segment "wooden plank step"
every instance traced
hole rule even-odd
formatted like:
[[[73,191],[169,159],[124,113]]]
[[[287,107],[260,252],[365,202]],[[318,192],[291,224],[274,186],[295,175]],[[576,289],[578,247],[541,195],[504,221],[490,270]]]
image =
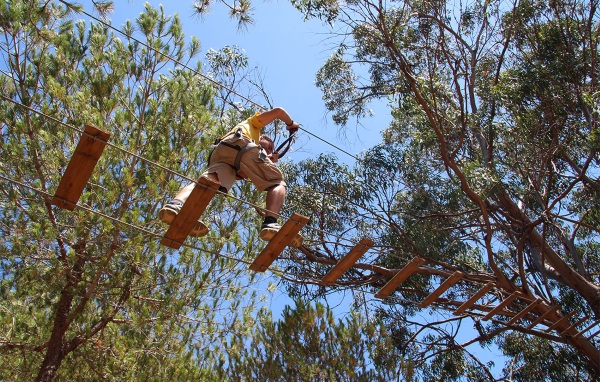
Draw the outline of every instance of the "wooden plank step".
[[[110,136],[110,134],[90,125],[86,125],[83,133],[73,154],[65,172],[62,177],[51,203],[59,207],[69,210],[74,210],[85,187],[92,174],[95,167],[103,151]]]
[[[584,322],[590,318],[586,315],[583,316],[583,317],[574,323],[566,329],[561,332],[560,335],[561,337],[566,334],[570,331],[576,328]]]
[[[294,213],[291,217],[282,227],[266,246],[263,250],[250,266],[250,269],[259,272],[265,272],[277,257],[278,257],[285,247],[289,245],[299,232],[308,222],[309,218],[296,213]]]
[[[582,335],[584,333],[588,331],[594,327],[599,323],[600,323],[600,319],[593,322],[593,323],[589,325],[585,328],[580,331],[574,336],[572,337],[577,337]]]
[[[549,306],[548,310],[539,317],[534,321],[527,327],[528,330],[533,328],[537,325],[545,320],[547,316],[548,316],[557,310],[559,308],[558,304],[550,307]]]
[[[600,334],[600,330],[597,331],[588,337],[586,338],[591,341],[593,337],[594,338],[596,335]]]
[[[362,238],[359,243],[354,246],[348,254],[338,261],[338,263],[324,276],[322,280],[322,284],[328,286],[333,285],[338,278],[340,277],[358,261],[358,259],[372,247],[374,243],[372,240],[366,238]]]
[[[444,292],[459,281],[464,275],[461,271],[456,271],[447,279],[434,291],[421,302],[418,307],[422,309],[428,306],[432,303]]]
[[[573,311],[567,315],[564,316],[555,322],[555,323],[545,330],[545,332],[549,332],[557,328],[562,324],[565,322],[569,323],[569,321],[568,320],[577,313],[577,311]]]
[[[477,301],[487,293],[494,287],[495,283],[493,282],[489,282],[464,303],[452,313],[455,315],[459,315],[461,314],[469,308]]]
[[[220,186],[220,183],[205,177],[201,177],[195,185],[188,198],[166,232],[161,242],[162,245],[175,249],[179,249],[194,227],[206,208]]]
[[[395,289],[416,271],[419,267],[425,263],[424,259],[418,257],[414,257],[411,262],[406,265],[391,278],[385,286],[381,288],[380,291],[375,294],[375,298],[385,298],[391,294]]]
[[[510,326],[511,326],[515,324],[518,320],[522,318],[534,309],[537,305],[541,303],[543,301],[539,298],[538,298],[532,302],[520,312],[516,315],[505,325]]]
[[[501,313],[503,309],[511,303],[520,296],[520,293],[516,292],[515,292],[510,295],[494,308],[486,315],[481,319],[485,321],[486,321],[493,317],[495,315]]]

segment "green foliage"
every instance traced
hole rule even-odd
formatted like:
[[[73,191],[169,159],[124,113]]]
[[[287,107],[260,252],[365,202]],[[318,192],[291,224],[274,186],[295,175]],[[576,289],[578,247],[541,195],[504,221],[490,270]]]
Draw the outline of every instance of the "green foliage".
[[[350,64],[342,59],[343,52],[339,52],[329,58],[325,65],[321,68],[317,74],[316,85],[320,87],[324,90],[324,98],[326,106],[331,110],[335,108],[341,102],[345,104],[350,103],[350,101],[359,97],[359,93],[357,90],[357,76],[351,69]],[[346,124],[348,120],[348,115],[343,111],[333,114],[333,120],[338,124]],[[362,116],[366,113],[356,111],[355,113]]]
[[[297,165],[290,163],[284,169],[289,180],[290,192],[287,201],[287,206],[295,211],[310,217],[313,225],[329,232],[337,232],[341,233],[348,229],[346,222],[351,221],[360,224],[361,214],[365,213],[359,208],[369,196],[368,190],[358,180],[355,175],[344,165],[337,163],[337,159],[331,155],[321,155],[317,158],[307,160]]]
[[[384,133],[383,144],[368,151],[353,171],[353,184],[361,183],[370,196],[357,204],[372,214],[361,222],[360,232],[374,238],[381,251],[373,263],[398,270],[415,256],[426,258],[435,270],[489,277],[526,292],[550,305],[559,304],[563,314],[575,311],[578,318],[600,316],[597,255],[598,227],[598,101],[599,18],[596,4],[588,1],[523,1],[516,3],[498,1],[442,2],[405,1],[382,3],[355,1],[339,4],[333,14],[329,3],[301,2],[299,7],[307,17],[322,18],[330,14],[337,27],[334,36],[342,36],[331,57],[317,73],[316,80],[334,120],[342,129],[352,119],[366,116],[371,100],[388,100],[394,119]],[[416,371],[426,380],[493,379],[487,367],[465,349],[459,349],[443,325],[428,324],[434,333],[422,333],[417,319],[394,332],[415,359],[423,358]],[[397,302],[419,301],[440,284],[440,278],[434,273],[409,277],[385,304],[388,328],[394,329],[393,321],[410,320],[415,312],[414,305]],[[598,341],[582,339],[578,344],[565,337],[558,341],[569,341],[581,356],[570,365],[551,364],[538,372],[543,380],[573,378],[573,372],[591,378],[598,369]],[[439,306],[452,310],[478,290],[477,283],[460,282],[448,290]],[[498,325],[483,325],[478,321],[474,324],[483,343],[489,343],[488,334],[508,338]],[[341,225],[330,224],[339,232],[357,230],[356,220],[348,219]],[[546,355],[532,352],[527,364],[534,365]],[[509,363],[501,378],[513,378]],[[536,332],[526,331],[534,336],[526,337],[535,346]],[[588,318],[579,330],[593,322]],[[317,184],[328,183],[328,176]],[[521,302],[514,310],[524,309]]]
[[[231,363],[224,371],[225,375],[234,380],[293,381],[385,381],[393,379],[401,372],[393,357],[394,351],[390,348],[389,337],[383,327],[374,322],[365,321],[361,316],[352,314],[343,319],[335,320],[332,311],[319,303],[311,304],[297,301],[295,307],[285,306],[281,319],[273,322],[269,314],[260,315],[261,324],[250,339],[245,336],[235,335],[227,348]]]
[[[332,25],[339,12],[341,7],[339,1],[335,0],[319,0],[315,1],[311,0],[291,0],[291,2],[298,10],[304,14],[306,20],[313,18],[317,18],[325,21]]]
[[[213,364],[228,333],[247,329],[258,295],[245,287],[253,280],[236,261],[218,255],[225,249],[245,257],[256,252],[258,241],[255,234],[245,234],[245,227],[253,225],[257,215],[237,202],[217,197],[207,213],[214,233],[177,252],[158,245],[166,227],[156,220],[158,208],[178,191],[187,176],[196,177],[204,166],[214,137],[225,128],[217,122],[220,115],[211,85],[203,82],[197,74],[167,59],[190,62],[198,52],[196,39],[187,50],[179,19],[147,5],[138,18],[122,27],[152,49],[133,40],[123,39],[104,25],[71,20],[66,9],[51,2],[15,1],[0,3],[0,55],[2,59],[0,125],[1,134],[0,227],[2,238],[0,269],[0,379],[15,380],[53,379],[100,380],[214,380]],[[81,136],[81,128],[88,123],[112,134],[75,211],[67,211],[49,203]],[[259,202],[257,193],[249,196]]]
[[[586,371],[586,366],[580,357],[569,348],[540,338],[532,337],[517,333],[513,333],[501,339],[499,345],[508,357],[511,357],[511,362],[507,364],[505,371],[514,381],[546,381],[550,380],[573,381],[577,381],[585,379]]]

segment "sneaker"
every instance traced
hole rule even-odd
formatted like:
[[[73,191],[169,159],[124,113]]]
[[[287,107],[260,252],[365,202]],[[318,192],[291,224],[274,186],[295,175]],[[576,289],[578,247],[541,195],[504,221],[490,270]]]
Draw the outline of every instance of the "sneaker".
[[[261,230],[259,236],[262,240],[267,241],[272,240],[276,233],[281,229],[281,225],[277,223],[267,223],[269,224],[262,223]],[[303,241],[303,237],[298,233],[295,238],[291,242],[288,246],[295,247],[300,247]]]
[[[176,216],[182,208],[183,204],[180,200],[173,200],[162,207],[158,214],[159,219],[163,222],[170,225],[174,220]],[[200,237],[204,236],[208,233],[208,229],[206,225],[199,219],[195,226],[190,233],[191,236]]]

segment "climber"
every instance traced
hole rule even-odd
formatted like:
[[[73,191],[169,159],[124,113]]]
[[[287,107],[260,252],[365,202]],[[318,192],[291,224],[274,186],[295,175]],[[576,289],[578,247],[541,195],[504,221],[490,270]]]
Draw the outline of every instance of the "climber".
[[[273,141],[268,137],[260,134],[261,130],[276,119],[283,121],[286,125],[287,130],[293,135],[299,128],[299,124],[293,120],[283,108],[277,107],[261,113],[259,112],[238,124],[224,136],[215,142],[215,147],[208,160],[208,167],[201,176],[206,177],[221,185],[219,190],[226,193],[233,185],[236,179],[249,179],[259,191],[266,191],[266,208],[264,220],[261,226],[259,237],[266,241],[270,241],[281,227],[276,221],[284,202],[286,193],[286,184],[280,171],[275,164],[279,157],[279,153],[274,151]],[[163,206],[159,213],[159,219],[170,225],[196,185],[192,183],[183,188],[173,200]],[[195,236],[203,236],[208,233],[208,229],[202,221],[198,221],[191,234]],[[290,245],[297,247],[301,245],[303,238],[299,233]]]

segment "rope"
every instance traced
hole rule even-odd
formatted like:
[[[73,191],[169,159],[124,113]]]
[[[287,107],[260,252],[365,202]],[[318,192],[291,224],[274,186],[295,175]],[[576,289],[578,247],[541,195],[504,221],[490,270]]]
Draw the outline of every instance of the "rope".
[[[107,141],[102,141],[108,146],[127,155],[129,155],[147,163],[152,166],[155,166],[167,172],[182,178],[206,188],[207,186],[203,185],[195,180],[188,177],[168,168],[161,164],[134,153],[121,147]],[[83,135],[88,135],[85,131],[81,129],[63,122],[56,118],[39,111],[12,99],[0,93],[0,98],[32,112],[66,127]],[[216,193],[220,194],[260,211],[264,211],[265,208],[251,202],[217,190]],[[358,242],[353,241],[310,225],[304,227],[329,236],[338,240],[344,240],[356,245]],[[280,213],[278,214],[273,212],[275,215],[284,219],[288,219],[290,216],[285,216]]]
[[[115,224],[125,226],[141,233],[157,238],[163,238],[163,236],[147,229],[121,220],[83,205],[76,204],[76,208],[102,217],[109,220]],[[250,261],[238,258],[230,254],[225,254],[220,252],[212,251],[193,245],[182,243],[182,246],[205,253],[233,261],[248,266],[252,264]],[[319,284],[319,280],[311,279],[298,279],[297,275],[275,268],[269,267],[268,270],[275,275],[287,280],[304,284]],[[55,196],[45,191],[26,184],[22,182],[5,176],[0,174],[0,179],[30,190],[46,198],[54,198]],[[334,282],[333,286],[341,286],[352,289],[359,289],[352,286],[335,284]],[[364,293],[375,294],[371,291],[362,290]]]
[[[254,105],[262,109],[266,109],[265,107],[241,95],[233,90],[203,74],[172,57],[159,51],[152,47],[86,12],[75,7],[73,4],[63,0],[58,0],[76,12],[83,14],[113,30],[133,40],[147,48],[154,51],[167,59],[172,61],[182,66],[214,84],[233,93]],[[188,181],[196,183],[197,181],[153,161],[139,155],[109,142],[105,142],[108,146],[147,163]],[[84,131],[18,102],[1,94],[1,98],[14,104],[24,108],[41,116],[80,133],[85,135]],[[360,162],[361,159],[328,141],[320,137],[301,127],[301,130],[355,159]],[[306,225],[305,227],[339,240],[345,240],[355,245],[358,243],[353,241],[310,225]],[[265,210],[262,207],[231,195],[224,194],[230,198],[259,210]],[[367,211],[374,212],[361,205],[357,205]],[[285,219],[286,217],[280,214],[275,214]],[[220,195],[224,193],[217,191]]]
[[[129,35],[123,31],[90,14],[82,9],[78,9],[75,5],[64,0],[58,0],[77,13],[83,14],[107,27],[128,38],[157,53],[163,57],[189,70],[195,74],[205,79],[215,85],[239,97],[262,110],[267,110],[268,108],[240,94],[233,89],[228,87],[204,74],[203,74],[183,63],[173,57],[162,52],[134,37]],[[301,127],[300,128],[301,130],[329,145],[334,148],[358,161],[361,161],[358,157],[341,148]]]

